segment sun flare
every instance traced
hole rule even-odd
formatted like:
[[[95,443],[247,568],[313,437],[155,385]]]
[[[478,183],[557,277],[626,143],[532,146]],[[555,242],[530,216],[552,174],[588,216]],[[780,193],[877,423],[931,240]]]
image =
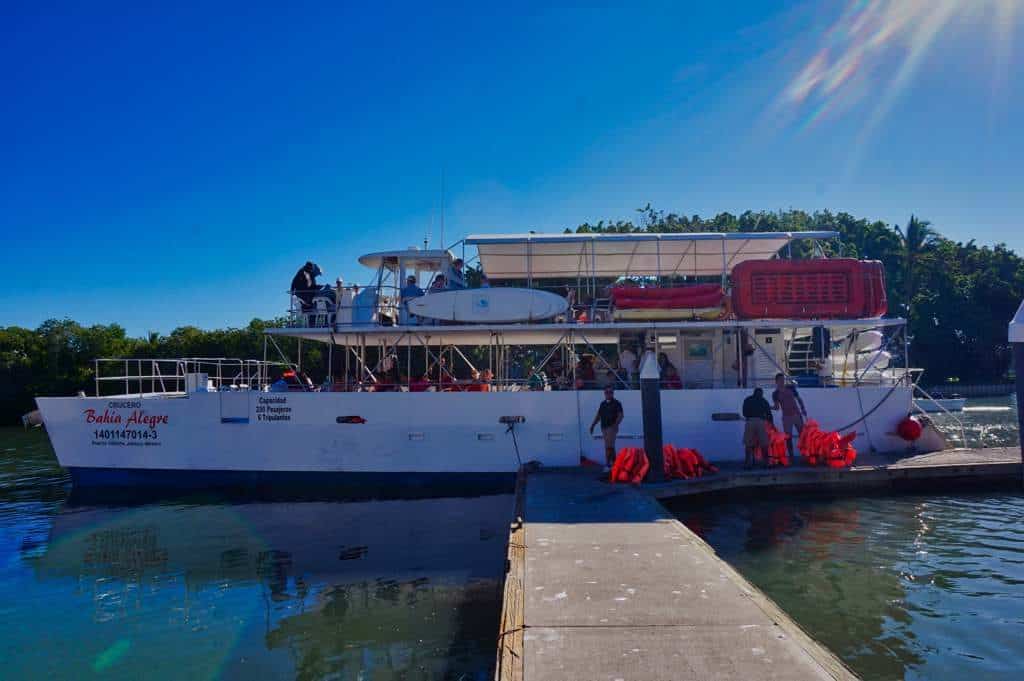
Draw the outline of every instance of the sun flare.
[[[797,72],[782,92],[781,101],[785,108],[800,115],[800,128],[810,127],[827,117],[847,110],[870,95],[875,102],[864,123],[864,135],[883,118],[918,70],[923,59],[938,43],[943,32],[952,22],[978,15],[991,19],[991,48],[993,56],[993,89],[1006,80],[1006,71],[1010,56],[1015,22],[1022,0],[852,0],[819,40],[816,51]]]

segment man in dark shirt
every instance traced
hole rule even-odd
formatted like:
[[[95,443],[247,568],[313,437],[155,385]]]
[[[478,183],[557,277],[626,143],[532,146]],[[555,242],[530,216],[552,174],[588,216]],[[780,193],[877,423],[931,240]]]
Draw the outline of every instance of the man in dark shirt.
[[[304,306],[311,306],[313,298],[319,289],[316,279],[322,272],[318,265],[308,260],[296,273],[291,283],[291,293],[301,300]]]
[[[604,399],[600,404],[594,419],[590,427],[590,433],[592,434],[595,426],[600,423],[605,447],[606,469],[610,470],[615,458],[615,446],[619,426],[625,416],[621,403],[614,398],[614,389],[609,385],[604,391]]]
[[[767,424],[772,422],[771,407],[763,395],[763,389],[755,388],[752,394],[743,401],[742,412],[746,421],[744,433],[745,461],[744,468],[750,468],[754,463],[754,450],[760,448],[765,455],[770,441],[767,429]]]

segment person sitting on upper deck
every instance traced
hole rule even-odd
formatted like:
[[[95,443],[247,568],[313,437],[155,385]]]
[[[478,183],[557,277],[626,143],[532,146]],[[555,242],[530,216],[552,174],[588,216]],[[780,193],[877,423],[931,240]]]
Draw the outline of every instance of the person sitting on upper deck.
[[[320,267],[311,261],[307,261],[296,273],[292,280],[291,285],[290,292],[300,300],[304,306],[312,306],[313,297],[320,289],[315,277],[322,275]]]
[[[416,275],[409,275],[406,281],[406,285],[401,290],[401,298],[402,302],[423,296],[424,292],[417,284]]]
[[[444,291],[447,289],[447,280],[444,274],[437,274],[435,277],[428,290],[429,293],[436,293]]]
[[[453,260],[451,278],[448,282],[448,289],[452,290],[465,289],[464,261],[460,258]]]

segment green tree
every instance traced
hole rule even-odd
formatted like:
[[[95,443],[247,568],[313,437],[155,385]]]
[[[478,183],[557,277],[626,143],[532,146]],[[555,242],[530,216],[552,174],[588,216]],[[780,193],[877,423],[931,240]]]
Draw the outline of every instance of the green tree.
[[[927,258],[940,236],[931,227],[928,221],[920,220],[912,214],[905,228],[894,227],[900,238],[903,296],[908,318],[912,315],[915,298],[917,294],[919,270],[923,260]]]

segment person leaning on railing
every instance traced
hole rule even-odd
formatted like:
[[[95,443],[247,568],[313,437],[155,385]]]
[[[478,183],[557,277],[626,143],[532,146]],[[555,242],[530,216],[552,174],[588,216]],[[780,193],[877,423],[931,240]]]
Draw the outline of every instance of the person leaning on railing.
[[[313,299],[319,288],[316,278],[323,273],[319,266],[311,261],[307,261],[296,273],[292,280],[290,290],[293,295],[301,301],[304,306],[311,307]]]

